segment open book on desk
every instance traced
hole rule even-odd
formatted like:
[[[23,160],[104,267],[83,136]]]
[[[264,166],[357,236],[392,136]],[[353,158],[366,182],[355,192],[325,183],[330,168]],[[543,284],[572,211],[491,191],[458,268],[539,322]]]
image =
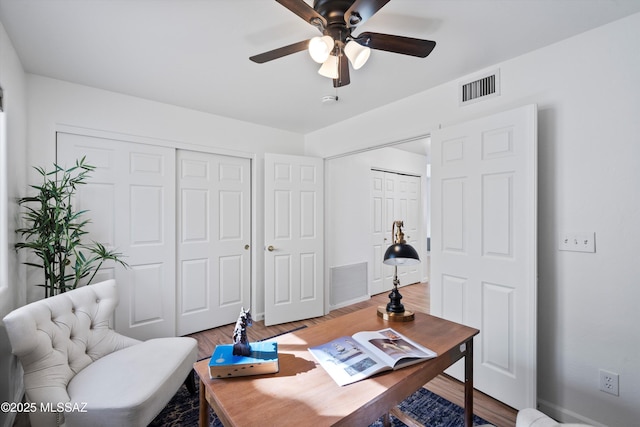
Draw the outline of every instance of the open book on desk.
[[[382,371],[399,369],[438,356],[435,352],[414,342],[390,328],[372,332],[359,332],[351,336],[341,337],[319,346],[309,348],[310,352],[335,381],[339,385],[341,386],[362,380]]]

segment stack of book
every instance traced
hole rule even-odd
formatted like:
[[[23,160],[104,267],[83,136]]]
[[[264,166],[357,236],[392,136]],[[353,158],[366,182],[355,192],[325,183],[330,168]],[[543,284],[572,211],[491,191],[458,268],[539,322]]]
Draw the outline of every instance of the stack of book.
[[[279,371],[279,367],[277,346],[276,342],[265,341],[251,343],[251,356],[239,356],[233,355],[233,344],[217,345],[213,353],[209,363],[209,373],[211,379],[235,377],[275,373]]]

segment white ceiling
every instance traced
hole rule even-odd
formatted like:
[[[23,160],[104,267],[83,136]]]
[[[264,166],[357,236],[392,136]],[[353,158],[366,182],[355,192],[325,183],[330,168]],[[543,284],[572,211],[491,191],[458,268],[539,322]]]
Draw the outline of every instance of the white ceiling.
[[[331,81],[317,74],[317,65],[304,51],[262,65],[249,61],[249,56],[313,37],[317,30],[273,0],[0,0],[0,18],[27,72],[304,134],[533,50],[640,11],[640,0],[392,0],[353,34],[370,31],[435,40],[438,44],[431,55],[424,59],[373,50],[370,60],[361,70],[351,71],[351,84],[338,90],[339,102],[321,103],[322,96],[336,94]]]

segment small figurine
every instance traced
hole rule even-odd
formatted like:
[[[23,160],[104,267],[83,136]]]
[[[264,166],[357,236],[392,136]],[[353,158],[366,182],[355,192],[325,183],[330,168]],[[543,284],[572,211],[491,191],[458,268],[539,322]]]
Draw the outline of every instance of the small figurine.
[[[250,309],[246,310],[242,306],[233,334],[233,349],[232,354],[239,356],[251,356],[251,348],[247,337],[246,328],[252,325],[252,318],[250,313]]]

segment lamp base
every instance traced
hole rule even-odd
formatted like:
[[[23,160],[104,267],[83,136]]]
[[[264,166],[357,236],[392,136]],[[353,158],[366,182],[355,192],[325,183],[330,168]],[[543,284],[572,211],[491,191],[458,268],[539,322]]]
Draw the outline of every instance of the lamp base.
[[[414,320],[414,312],[405,310],[405,311],[398,313],[391,312],[387,311],[385,306],[379,306],[377,310],[377,315],[387,321],[405,322]]]

